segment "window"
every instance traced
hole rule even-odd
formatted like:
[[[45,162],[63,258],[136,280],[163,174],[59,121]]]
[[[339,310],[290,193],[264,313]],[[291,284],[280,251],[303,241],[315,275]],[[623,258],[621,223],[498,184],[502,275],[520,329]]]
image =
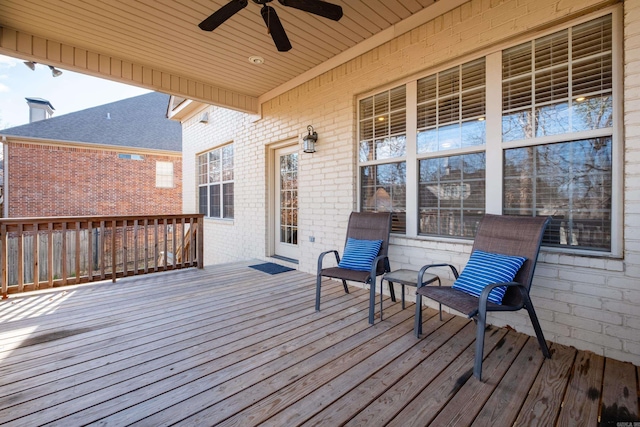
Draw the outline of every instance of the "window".
[[[392,232],[405,232],[406,192],[406,162],[397,160],[404,158],[406,151],[406,89],[404,85],[361,100],[359,104],[359,117],[360,140],[359,147],[361,198],[361,210],[376,212],[383,211],[392,212]]]
[[[612,28],[611,15],[604,17],[505,50],[502,55],[503,73],[503,108],[502,131],[503,141],[521,140],[612,127]]]
[[[524,145],[529,140],[553,136],[558,142],[504,150],[504,213],[520,215],[553,215],[553,220],[544,237],[545,244],[552,246],[570,246],[580,249],[610,251],[612,227],[613,63],[612,56],[612,18],[608,15],[505,50],[502,55],[503,73],[503,98],[502,131],[503,141],[519,141]],[[596,136],[584,139],[578,137],[577,133]]]
[[[419,162],[419,234],[465,237],[474,237],[479,220],[485,211],[485,152],[457,156],[429,158]]]
[[[210,218],[221,218],[230,219],[234,217],[234,176],[233,172],[234,164],[234,160],[233,145],[228,145],[202,154],[197,157],[199,191],[198,192],[198,200],[199,212]]]
[[[460,237],[474,237],[478,221],[485,211],[485,160],[484,147],[486,138],[485,125],[485,73],[485,62],[482,58],[418,80],[417,85],[417,150],[419,161],[419,180],[418,197],[419,213],[418,234]],[[442,156],[453,150],[465,154]],[[483,152],[474,152],[480,148]]]
[[[394,215],[393,233],[403,233],[410,237],[424,236],[456,238],[474,237],[479,219],[486,212],[514,215],[550,215],[554,218],[542,242],[547,246],[602,253],[620,254],[621,212],[615,212],[621,197],[614,184],[622,176],[616,160],[620,155],[620,126],[614,87],[621,84],[619,57],[620,35],[613,31],[613,23],[621,19],[620,7],[612,13],[548,33],[543,36],[416,79],[360,99],[358,112],[360,211],[392,211]]]
[[[174,188],[173,163],[171,162],[156,161],[156,188]]]
[[[504,213],[510,215],[553,215],[553,220],[544,237],[544,243],[549,246],[572,246],[579,249],[609,249],[611,244],[612,154],[612,142],[610,137],[606,137],[560,143],[548,144],[506,150],[504,154]]]
[[[118,158],[122,159],[131,160],[144,160],[144,156],[143,155],[135,154],[123,153],[119,153],[118,156]]]
[[[427,153],[481,145],[485,145],[485,62],[484,58],[456,67],[455,67],[417,81],[417,121],[418,125],[417,148],[418,153]]]

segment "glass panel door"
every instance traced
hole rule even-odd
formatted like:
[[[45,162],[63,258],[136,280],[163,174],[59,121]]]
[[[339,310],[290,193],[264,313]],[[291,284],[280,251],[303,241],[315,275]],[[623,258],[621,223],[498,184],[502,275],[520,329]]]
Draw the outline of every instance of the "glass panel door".
[[[276,150],[275,154],[276,176],[275,190],[276,220],[275,228],[276,240],[275,251],[276,255],[294,259],[298,259],[298,147],[294,146]]]

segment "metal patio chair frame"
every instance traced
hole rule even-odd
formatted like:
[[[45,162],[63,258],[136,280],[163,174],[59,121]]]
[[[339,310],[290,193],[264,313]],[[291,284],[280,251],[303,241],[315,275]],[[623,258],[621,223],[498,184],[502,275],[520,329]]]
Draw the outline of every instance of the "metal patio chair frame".
[[[475,237],[472,251],[478,250],[506,255],[526,257],[525,261],[512,282],[491,284],[485,287],[479,298],[449,286],[425,286],[423,279],[426,271],[435,267],[449,267],[457,280],[458,273],[455,267],[449,264],[433,264],[424,266],[418,271],[416,297],[416,311],[414,333],[419,338],[422,331],[422,297],[426,297],[466,315],[477,322],[475,357],[473,373],[477,379],[481,381],[485,333],[487,312],[498,311],[518,311],[526,308],[543,354],[547,359],[551,356],[530,297],[529,293],[543,235],[551,217],[532,217],[493,215],[486,214],[481,221]],[[492,288],[505,285],[507,289],[501,305],[493,303],[487,300]]]
[[[388,212],[352,212],[349,218],[345,241],[345,246],[348,239],[352,238],[362,240],[383,240],[377,257],[372,261],[370,271],[359,271],[341,268],[336,265],[340,262],[340,256],[337,250],[330,250],[321,253],[318,258],[316,288],[315,310],[320,311],[321,282],[323,277],[338,279],[342,281],[345,293],[349,293],[347,281],[363,283],[370,285],[370,303],[368,320],[370,324],[374,323],[376,277],[391,271],[388,256],[388,250],[391,226],[392,213]],[[335,255],[336,267],[323,268],[323,263],[325,256],[332,253]],[[395,295],[391,289],[391,298],[395,302]]]

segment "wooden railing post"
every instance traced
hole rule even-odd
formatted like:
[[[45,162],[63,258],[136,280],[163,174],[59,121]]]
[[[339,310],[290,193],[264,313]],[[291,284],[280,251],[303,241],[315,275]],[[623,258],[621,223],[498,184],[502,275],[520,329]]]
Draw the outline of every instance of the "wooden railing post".
[[[196,241],[197,247],[197,267],[200,269],[204,268],[204,235],[203,216],[199,216],[197,223],[197,237]]]
[[[2,299],[7,299],[8,289],[8,239],[7,226],[3,223],[0,227],[0,239],[2,247],[2,256],[0,261],[1,277],[1,285]]]

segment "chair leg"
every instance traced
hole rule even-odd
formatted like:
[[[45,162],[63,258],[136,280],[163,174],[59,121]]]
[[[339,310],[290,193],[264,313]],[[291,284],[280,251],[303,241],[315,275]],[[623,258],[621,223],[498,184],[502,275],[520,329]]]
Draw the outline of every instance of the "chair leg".
[[[375,299],[376,281],[375,276],[371,279],[370,286],[370,291],[369,312],[369,324],[374,325]]]
[[[321,286],[321,282],[322,278],[320,274],[317,274],[316,287],[315,312],[316,310],[316,312],[320,311],[320,302]]]
[[[390,282],[389,281],[389,286],[390,294],[392,302],[396,302],[395,291],[393,284]]]
[[[401,284],[401,289],[402,294],[401,296],[402,308],[404,311],[405,307],[405,285],[403,284]]]
[[[349,294],[349,290],[346,282],[344,279],[342,281],[345,292],[345,293]]]
[[[474,363],[473,374],[480,382],[481,381],[484,346],[484,342],[486,322],[486,311],[478,313],[476,318],[477,322],[475,359]]]
[[[380,301],[380,320],[383,320],[383,286],[384,280],[381,280],[381,284]],[[390,281],[388,281],[389,286],[390,290],[393,286],[393,283]]]
[[[537,315],[528,294],[525,299],[525,307],[527,310],[539,343],[540,348],[543,354],[547,358],[551,358],[551,355],[540,325],[538,320]]]
[[[443,304],[439,303],[439,320],[442,321],[442,305]],[[441,282],[439,276],[438,279],[438,286],[441,286]]]
[[[414,334],[418,339],[422,333],[422,298],[420,294],[416,294],[416,312],[414,318]]]

